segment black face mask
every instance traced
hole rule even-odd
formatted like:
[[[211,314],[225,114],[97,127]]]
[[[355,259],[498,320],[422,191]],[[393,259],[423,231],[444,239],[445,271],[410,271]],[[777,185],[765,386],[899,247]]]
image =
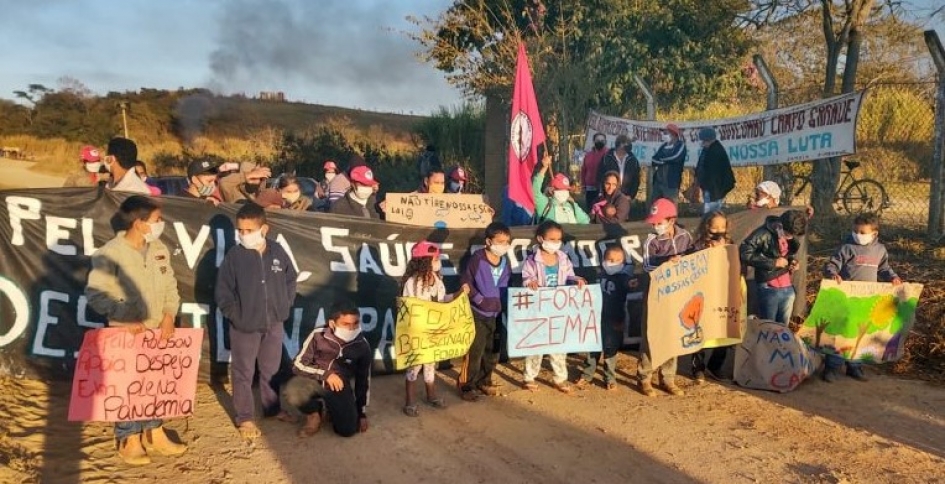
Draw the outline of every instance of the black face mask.
[[[727,234],[726,232],[712,232],[708,233],[708,235],[711,240],[717,241],[724,240]]]
[[[246,184],[245,187],[246,192],[250,194],[255,194],[259,192],[261,185],[262,184]]]
[[[598,149],[602,149],[605,147],[606,143],[605,141],[596,141],[594,144],[595,148]]]

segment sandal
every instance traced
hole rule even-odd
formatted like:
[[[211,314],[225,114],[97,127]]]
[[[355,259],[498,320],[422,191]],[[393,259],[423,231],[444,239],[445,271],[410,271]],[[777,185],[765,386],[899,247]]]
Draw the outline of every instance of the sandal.
[[[413,404],[411,405],[405,405],[403,408],[403,413],[408,416],[413,417],[419,417],[419,412],[418,405]]]
[[[579,390],[582,390],[586,388],[590,383],[590,382],[582,378],[578,379],[575,383],[575,388]]]
[[[554,385],[557,390],[565,394],[571,394],[574,390],[572,386],[566,382],[561,382],[563,383],[557,383]]]
[[[538,385],[534,382],[524,382],[522,387],[526,390],[533,391],[538,391],[539,389]]]
[[[428,399],[424,401],[428,405],[434,408],[441,409],[445,409],[446,405],[445,400],[441,398]]]
[[[251,421],[247,421],[240,424],[237,428],[240,435],[245,441],[252,442],[257,438],[261,436],[261,430]]]
[[[610,391],[615,390],[617,386],[615,382],[609,382],[607,383],[606,384],[606,390]]]

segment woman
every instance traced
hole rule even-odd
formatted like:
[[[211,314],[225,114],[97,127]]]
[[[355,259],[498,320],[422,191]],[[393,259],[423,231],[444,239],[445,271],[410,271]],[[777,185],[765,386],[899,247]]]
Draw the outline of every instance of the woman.
[[[620,190],[620,183],[619,174],[613,170],[604,174],[601,186],[601,194],[591,208],[591,215],[594,223],[609,224],[618,224],[628,221],[631,203],[631,199]]]
[[[302,195],[301,186],[296,176],[286,175],[279,179],[278,188],[284,202],[282,208],[297,211],[309,211],[313,203],[311,199]]]

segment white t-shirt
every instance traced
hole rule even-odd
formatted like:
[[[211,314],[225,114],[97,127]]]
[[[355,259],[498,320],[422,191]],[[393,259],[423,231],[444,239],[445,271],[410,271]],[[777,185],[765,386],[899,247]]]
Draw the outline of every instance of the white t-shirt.
[[[431,286],[418,285],[416,275],[408,279],[404,285],[402,296],[407,297],[413,297],[427,301],[446,302],[446,291],[442,280],[439,276],[435,277],[435,283]]]

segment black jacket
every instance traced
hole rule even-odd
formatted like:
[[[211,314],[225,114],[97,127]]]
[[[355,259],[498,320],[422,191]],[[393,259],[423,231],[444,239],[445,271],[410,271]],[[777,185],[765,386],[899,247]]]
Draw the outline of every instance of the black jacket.
[[[281,324],[289,318],[291,307],[295,299],[297,273],[291,260],[281,245],[275,241],[267,238],[264,254],[238,245],[228,251],[219,269],[215,291],[215,298],[217,305],[236,330],[247,333],[265,332],[274,324]]]
[[[370,197],[365,205],[362,205],[351,198],[350,192],[331,204],[329,213],[363,218],[380,219],[380,215],[376,207],[377,202],[374,194]]]
[[[632,152],[627,151],[628,160],[624,166],[622,181],[621,191],[632,200],[637,196],[641,181],[641,171],[639,162]],[[598,170],[598,179],[601,183],[604,175],[608,172],[619,172],[619,165],[614,149],[610,149],[605,156]]]
[[[687,156],[687,150],[685,142],[678,139],[676,143],[663,143],[653,157],[653,164],[655,168],[654,181],[657,186],[664,186],[671,189],[675,189],[680,187],[682,182],[682,175]]]
[[[778,245],[778,230],[781,224],[779,216],[770,216],[765,219],[765,224],[754,231],[740,244],[740,259],[743,264],[753,267],[755,271],[755,282],[767,282],[789,272],[788,268],[775,268],[775,262],[781,256]],[[788,254],[784,257],[790,262],[794,261],[800,245],[796,237],[788,240]]]
[[[293,364],[293,370],[295,374],[323,381],[333,374],[338,375],[345,383],[346,389],[353,378],[358,413],[360,417],[364,417],[364,408],[367,404],[370,381],[370,371],[373,360],[373,354],[370,346],[363,334],[346,343],[335,336],[331,328],[323,327],[314,330],[305,341]]]
[[[709,192],[712,201],[721,200],[735,188],[735,180],[728,153],[718,140],[717,140],[701,151],[696,168],[696,177],[700,188]]]

